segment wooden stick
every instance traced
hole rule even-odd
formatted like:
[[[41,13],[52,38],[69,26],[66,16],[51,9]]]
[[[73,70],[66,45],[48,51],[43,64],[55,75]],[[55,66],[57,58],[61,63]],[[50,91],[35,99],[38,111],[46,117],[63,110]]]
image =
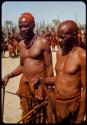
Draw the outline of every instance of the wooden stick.
[[[2,86],[2,101],[1,105],[2,103],[1,108],[1,117],[3,123],[4,118],[3,120],[4,114],[4,105],[5,93],[5,86]]]
[[[31,95],[30,97],[22,96],[21,96],[15,93],[7,91],[4,91],[10,94],[17,95],[17,96],[29,99],[32,99]]]
[[[38,106],[36,106],[30,111],[25,115],[24,115],[22,119],[17,122],[18,123],[20,123],[22,121],[29,115],[36,110],[48,104],[48,101],[46,101],[42,103],[37,105]]]

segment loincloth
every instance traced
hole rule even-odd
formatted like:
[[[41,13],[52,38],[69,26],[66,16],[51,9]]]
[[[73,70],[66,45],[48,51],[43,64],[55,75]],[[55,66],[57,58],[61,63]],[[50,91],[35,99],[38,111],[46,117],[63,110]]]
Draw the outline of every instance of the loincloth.
[[[55,98],[55,105],[58,116],[60,116],[62,118],[66,118],[70,113],[75,112],[79,109],[80,105],[80,98],[82,97],[78,96],[72,99],[61,99]]]
[[[39,86],[37,88],[34,88],[32,86],[31,84],[29,85],[28,81],[26,79],[23,75],[20,81],[19,87],[17,93],[21,97],[28,97],[28,98],[30,97],[31,98],[35,97],[35,98],[40,99],[42,100],[43,99],[44,101],[45,97],[47,97],[47,88],[46,87],[45,84],[39,84]],[[32,89],[33,88],[33,89]]]

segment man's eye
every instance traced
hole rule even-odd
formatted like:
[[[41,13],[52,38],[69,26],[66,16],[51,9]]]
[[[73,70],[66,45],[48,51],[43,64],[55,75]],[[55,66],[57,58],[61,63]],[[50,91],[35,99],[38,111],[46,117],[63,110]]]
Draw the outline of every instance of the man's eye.
[[[22,26],[19,26],[19,28],[22,28]]]
[[[24,25],[24,27],[29,27],[26,25]]]
[[[60,37],[63,39],[65,39],[65,37]]]
[[[58,36],[60,37],[59,38],[64,39],[66,38],[62,36]]]

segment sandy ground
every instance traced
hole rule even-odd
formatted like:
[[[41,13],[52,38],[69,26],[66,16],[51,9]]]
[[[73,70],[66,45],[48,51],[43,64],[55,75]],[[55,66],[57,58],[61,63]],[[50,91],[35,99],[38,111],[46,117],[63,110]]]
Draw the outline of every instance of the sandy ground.
[[[16,123],[21,119],[21,115],[20,102],[20,98],[18,96],[10,94],[6,92],[5,91],[5,95],[4,110],[4,123]],[[15,69],[18,64],[19,66],[19,57],[17,58],[9,58],[8,56],[8,52],[6,52],[6,58],[2,58],[2,77],[9,73]],[[21,76],[21,75],[14,78],[10,79],[5,89],[7,91],[13,92],[14,94],[17,90],[19,85],[19,81]],[[53,68],[55,64],[56,52],[54,52],[52,53],[53,63]]]

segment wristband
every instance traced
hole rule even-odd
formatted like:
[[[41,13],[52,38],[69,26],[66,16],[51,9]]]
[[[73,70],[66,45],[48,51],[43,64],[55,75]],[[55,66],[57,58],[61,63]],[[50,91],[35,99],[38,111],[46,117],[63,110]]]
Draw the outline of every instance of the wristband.
[[[12,74],[10,73],[8,75],[10,79],[12,76]]]

